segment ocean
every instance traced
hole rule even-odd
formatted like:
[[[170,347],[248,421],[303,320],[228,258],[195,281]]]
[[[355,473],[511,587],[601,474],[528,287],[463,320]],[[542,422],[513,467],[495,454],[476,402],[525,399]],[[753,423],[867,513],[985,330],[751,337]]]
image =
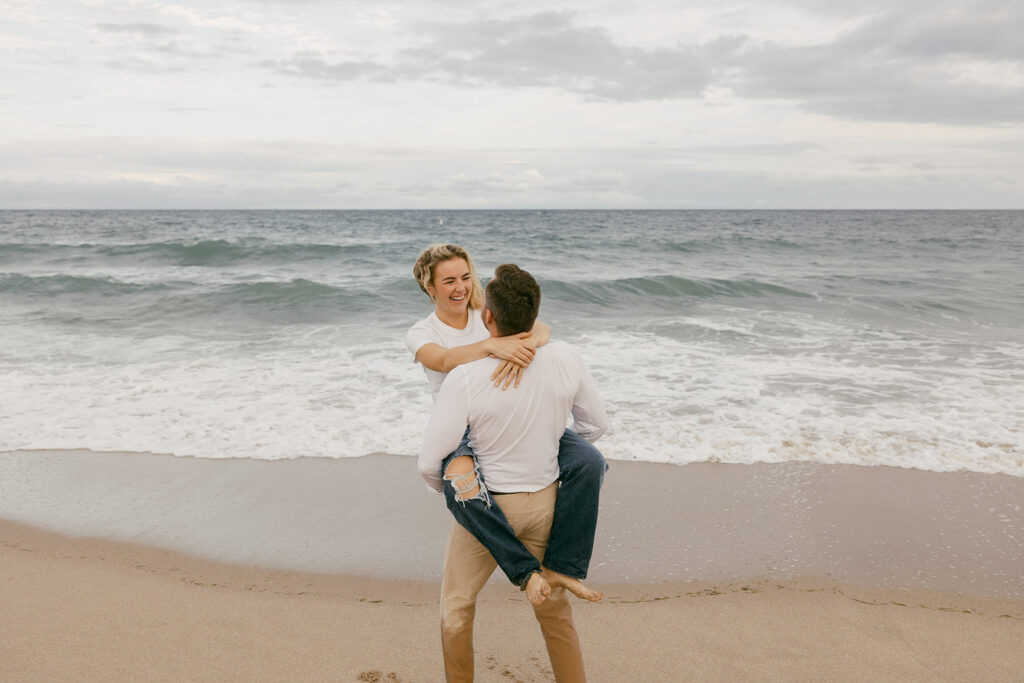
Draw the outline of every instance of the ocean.
[[[498,263],[515,262],[535,274],[544,292],[540,316],[559,338],[578,345],[604,396],[612,427],[598,445],[611,460],[750,463],[796,460],[1024,475],[1024,212],[775,211],[1,211],[0,216],[0,449],[79,449],[151,452],[207,458],[345,458],[377,453],[416,454],[432,406],[425,378],[404,346],[405,330],[432,309],[411,275],[412,262],[427,244],[446,240],[468,248],[484,280]]]

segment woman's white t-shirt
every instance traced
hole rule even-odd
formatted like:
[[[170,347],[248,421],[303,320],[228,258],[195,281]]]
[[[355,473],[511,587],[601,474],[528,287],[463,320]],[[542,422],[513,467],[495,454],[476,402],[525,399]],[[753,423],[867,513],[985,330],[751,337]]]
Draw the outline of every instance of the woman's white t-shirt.
[[[437,317],[436,312],[432,312],[428,317],[414,324],[409,330],[406,337],[406,344],[414,358],[421,347],[429,343],[436,344],[444,348],[450,348],[477,343],[490,337],[490,333],[483,322],[480,309],[469,309],[468,322],[464,329],[456,329],[444,323]],[[432,397],[435,400],[447,373],[434,371],[424,366],[423,368],[430,386]]]

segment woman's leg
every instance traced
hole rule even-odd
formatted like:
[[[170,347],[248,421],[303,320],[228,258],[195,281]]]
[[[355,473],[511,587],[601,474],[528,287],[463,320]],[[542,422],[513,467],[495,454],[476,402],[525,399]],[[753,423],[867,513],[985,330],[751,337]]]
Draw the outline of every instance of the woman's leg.
[[[445,459],[442,465],[445,480],[444,493],[448,508],[457,522],[473,535],[492,555],[499,566],[512,583],[524,589],[534,573],[541,572],[540,564],[517,537],[502,511],[486,488],[486,483],[476,466],[475,457],[464,438],[462,445]]]
[[[586,579],[592,555],[598,515],[599,493],[608,466],[602,454],[590,443],[570,429],[566,429],[560,441],[559,462],[561,484],[558,493],[551,532],[543,563],[546,568],[575,579]]]

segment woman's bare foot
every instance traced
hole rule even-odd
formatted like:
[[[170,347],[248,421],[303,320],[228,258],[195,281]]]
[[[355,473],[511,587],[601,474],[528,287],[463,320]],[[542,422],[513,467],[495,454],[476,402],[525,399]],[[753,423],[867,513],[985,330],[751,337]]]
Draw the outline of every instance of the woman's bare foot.
[[[578,597],[593,602],[597,602],[603,599],[604,595],[599,592],[586,587],[582,582],[577,579],[563,575],[546,568],[542,568],[542,575],[548,585],[552,587],[562,587],[569,591]]]
[[[535,606],[542,604],[551,591],[551,587],[547,581],[540,573],[535,572],[531,574],[525,589],[528,600]]]

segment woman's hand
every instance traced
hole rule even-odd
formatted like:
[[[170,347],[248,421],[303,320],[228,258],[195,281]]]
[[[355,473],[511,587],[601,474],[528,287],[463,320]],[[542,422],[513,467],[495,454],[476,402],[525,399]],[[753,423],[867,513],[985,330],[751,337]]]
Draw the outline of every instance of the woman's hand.
[[[501,337],[493,337],[488,340],[488,353],[505,361],[510,361],[524,369],[532,362],[535,353],[536,343],[530,332],[518,334]]]
[[[522,375],[525,371],[525,367],[519,365],[512,361],[506,360],[500,364],[491,377],[496,387],[501,386],[502,390],[506,390],[514,380],[514,387],[518,387]],[[501,385],[504,380],[504,386]]]
[[[523,373],[532,360],[537,347],[537,339],[530,331],[513,335],[489,339],[492,346],[491,355],[503,360],[491,377],[496,387],[500,386],[504,390],[511,386],[518,387]]]

